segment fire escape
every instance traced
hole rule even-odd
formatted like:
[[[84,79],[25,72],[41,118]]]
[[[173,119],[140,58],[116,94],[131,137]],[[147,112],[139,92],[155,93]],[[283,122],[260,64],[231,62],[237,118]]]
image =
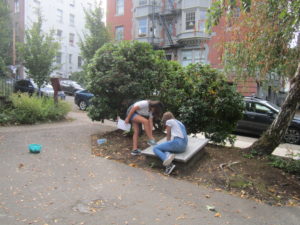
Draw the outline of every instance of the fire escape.
[[[166,37],[167,41],[165,41],[165,37],[163,37],[164,42],[159,45],[158,45],[153,42],[152,43],[154,47],[162,49],[173,48],[178,48],[179,44],[175,41],[173,39],[172,34],[172,30],[170,30],[170,26],[173,27],[177,20],[178,15],[180,12],[180,10],[176,8],[175,3],[174,5],[174,0],[166,0],[165,2],[165,6],[158,10],[158,13],[156,9],[155,1],[153,1],[152,23],[155,24],[154,20],[157,20],[160,26],[162,27]]]

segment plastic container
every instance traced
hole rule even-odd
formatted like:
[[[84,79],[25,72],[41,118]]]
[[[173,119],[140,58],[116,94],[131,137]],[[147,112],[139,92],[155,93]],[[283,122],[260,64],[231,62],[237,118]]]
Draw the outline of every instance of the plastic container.
[[[42,148],[42,146],[38,144],[31,144],[28,146],[30,153],[40,153],[40,152]]]
[[[97,141],[98,145],[99,145],[103,144],[107,142],[107,139],[103,138],[105,139],[98,139]]]

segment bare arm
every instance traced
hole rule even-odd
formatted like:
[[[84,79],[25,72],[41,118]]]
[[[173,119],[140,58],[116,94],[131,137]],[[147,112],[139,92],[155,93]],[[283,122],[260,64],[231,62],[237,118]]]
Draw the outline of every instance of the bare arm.
[[[132,107],[125,120],[125,123],[129,123],[129,121],[131,117],[134,113],[136,110],[141,109],[137,106],[133,106],[135,107]]]
[[[166,132],[167,130],[166,138],[167,136],[167,141],[170,141],[171,139],[171,127],[170,126],[166,126]]]

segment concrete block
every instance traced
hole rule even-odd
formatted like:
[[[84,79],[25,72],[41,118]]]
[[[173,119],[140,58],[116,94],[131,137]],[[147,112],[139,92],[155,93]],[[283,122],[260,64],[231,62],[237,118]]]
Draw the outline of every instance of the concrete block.
[[[175,161],[186,162],[190,159],[198,152],[205,147],[206,144],[208,143],[209,139],[201,138],[200,140],[200,138],[188,136],[188,145],[186,150],[184,153],[176,154],[175,155]],[[142,151],[142,154],[150,156],[155,156],[154,152],[153,151],[153,146],[151,146]],[[164,138],[159,141],[158,140],[158,144],[162,143],[166,141],[166,138]]]

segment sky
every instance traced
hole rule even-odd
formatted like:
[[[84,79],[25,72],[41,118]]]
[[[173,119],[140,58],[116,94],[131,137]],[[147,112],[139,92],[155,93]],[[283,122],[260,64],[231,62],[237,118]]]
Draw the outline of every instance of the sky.
[[[107,0],[102,0],[102,7],[104,11],[104,16],[103,19],[105,23],[106,21],[106,10],[107,4]]]

